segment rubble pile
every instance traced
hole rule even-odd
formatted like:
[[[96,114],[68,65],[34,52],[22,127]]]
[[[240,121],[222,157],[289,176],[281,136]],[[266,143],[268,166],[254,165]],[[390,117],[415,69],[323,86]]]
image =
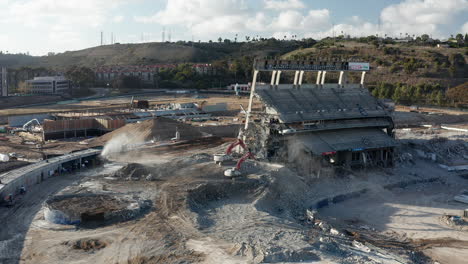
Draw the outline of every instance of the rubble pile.
[[[434,153],[436,157],[434,160],[436,159],[440,162],[447,164],[451,163],[468,158],[468,143],[464,141],[460,140],[449,140],[443,137],[439,137],[428,140],[425,144],[421,145],[422,150],[426,152],[425,155],[429,156]]]
[[[143,165],[135,163],[130,163],[125,166],[113,174],[112,177],[128,180],[137,180],[144,179],[148,178],[148,179],[152,178],[152,174],[151,172],[152,170],[148,168]]]

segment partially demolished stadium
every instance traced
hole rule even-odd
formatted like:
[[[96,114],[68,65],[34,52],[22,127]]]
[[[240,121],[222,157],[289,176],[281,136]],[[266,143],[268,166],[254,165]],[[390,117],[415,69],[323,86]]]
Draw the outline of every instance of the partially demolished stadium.
[[[256,60],[254,66],[254,84],[260,71],[272,72],[271,83],[267,85],[254,85],[252,87],[246,123],[241,135],[258,158],[266,158],[273,161],[290,162],[298,165],[306,172],[313,172],[317,164],[325,165],[330,164],[348,168],[380,166],[385,167],[393,166],[393,159],[394,149],[397,143],[394,138],[393,123],[390,113],[383,104],[371,95],[364,85],[365,74],[370,70],[369,64],[361,62],[326,61],[296,61]],[[294,84],[279,84],[281,72],[294,71]],[[317,82],[313,84],[302,84],[303,75],[306,71],[317,72]],[[333,84],[325,83],[327,71],[339,72],[339,82]],[[350,84],[347,80],[347,74],[353,72],[361,75],[361,84]],[[262,106],[260,111],[252,111],[252,104],[255,99],[260,100]]]

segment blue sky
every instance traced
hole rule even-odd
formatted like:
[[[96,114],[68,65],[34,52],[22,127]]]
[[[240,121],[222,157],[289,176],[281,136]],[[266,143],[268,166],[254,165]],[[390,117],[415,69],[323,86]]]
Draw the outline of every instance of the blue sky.
[[[112,31],[118,43],[138,43],[151,41],[161,41],[163,28],[166,32],[166,41],[170,31],[173,40],[215,41],[219,37],[233,39],[237,33],[239,40],[245,40],[245,36],[279,37],[290,36],[321,38],[342,32],[355,36],[363,36],[373,34],[397,36],[401,33],[418,34],[427,33],[437,38],[446,38],[455,33],[468,33],[468,0],[329,0],[325,1],[313,0],[65,0],[0,0],[0,51],[14,53],[18,52],[42,55],[52,52],[62,52],[100,45],[100,31],[104,32],[106,45],[111,42]]]

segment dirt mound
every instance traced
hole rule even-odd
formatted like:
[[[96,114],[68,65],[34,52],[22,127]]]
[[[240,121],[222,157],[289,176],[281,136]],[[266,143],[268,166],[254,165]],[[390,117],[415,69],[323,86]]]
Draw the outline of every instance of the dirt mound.
[[[126,135],[130,138],[128,143],[139,143],[152,140],[159,141],[169,140],[174,137],[177,130],[180,134],[180,139],[185,140],[189,140],[202,137],[202,133],[195,127],[170,119],[162,117],[159,117],[154,119],[144,121],[139,123],[129,124],[112,132],[106,134],[98,138],[95,143],[105,143],[118,136],[122,135]]]
[[[105,248],[107,245],[107,243],[99,240],[97,239],[78,239],[80,240],[72,241],[68,241],[62,244],[69,246],[73,249],[77,250],[92,251],[96,251]]]
[[[175,171],[185,168],[190,167],[193,165],[210,162],[212,161],[212,156],[208,154],[204,153],[200,153],[187,157],[185,157],[172,160],[169,162],[163,163],[156,165],[151,166],[147,166],[137,163],[130,163],[120,169],[110,176],[114,177],[127,180],[144,180],[153,181],[162,179],[173,175]]]
[[[140,164],[134,163],[130,163],[114,173],[113,177],[125,179],[130,180],[139,180],[143,178],[147,178],[151,177],[151,169],[148,168]]]
[[[97,214],[104,213],[112,211],[121,210],[127,207],[129,202],[125,200],[111,195],[101,194],[78,194],[76,195],[59,195],[51,197],[46,203],[51,209],[56,210],[60,210],[65,213],[71,215],[92,214]]]

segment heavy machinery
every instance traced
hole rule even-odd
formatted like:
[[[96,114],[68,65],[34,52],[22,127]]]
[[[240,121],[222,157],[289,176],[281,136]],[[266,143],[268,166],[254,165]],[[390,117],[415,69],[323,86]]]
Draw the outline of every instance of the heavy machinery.
[[[243,162],[249,158],[255,159],[255,157],[253,153],[247,147],[242,139],[237,139],[236,141],[229,145],[227,149],[225,154],[216,154],[214,155],[214,159],[215,163],[221,165],[223,161],[228,161],[233,159],[232,155],[231,155],[235,147],[239,146],[242,147],[245,152],[245,154],[240,158],[235,167],[229,169],[224,172],[225,177],[233,177],[240,176],[241,174],[240,169]]]
[[[248,151],[240,158],[236,165],[237,166],[232,168],[224,171],[224,175],[227,177],[236,177],[241,175],[242,174],[240,170],[242,163],[249,158],[255,159],[255,158],[254,154],[249,151]]]

